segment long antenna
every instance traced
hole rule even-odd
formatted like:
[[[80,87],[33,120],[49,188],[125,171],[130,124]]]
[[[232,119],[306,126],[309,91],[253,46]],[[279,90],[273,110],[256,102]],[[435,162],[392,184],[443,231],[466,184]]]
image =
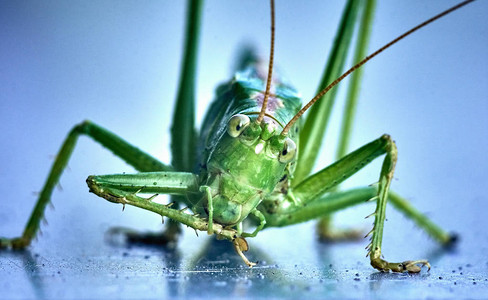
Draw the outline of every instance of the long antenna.
[[[322,90],[299,111],[288,123],[284,128],[281,134],[282,136],[286,136],[291,127],[304,113],[307,110],[317,101],[331,89],[340,82],[346,77],[359,68],[371,59],[388,48],[407,36],[423,27],[444,16],[476,0],[467,0],[456,5],[450,8],[427,20],[411,29],[393,40],[365,58],[348,70],[343,74]]]
[[[270,0],[271,12],[271,32],[270,51],[270,55],[268,69],[268,73],[265,93],[264,98],[262,105],[262,107],[258,117],[256,121],[259,125],[260,124],[264,117],[270,92],[270,89],[272,77],[273,64],[274,54],[274,50],[275,28],[275,13],[274,0]]]

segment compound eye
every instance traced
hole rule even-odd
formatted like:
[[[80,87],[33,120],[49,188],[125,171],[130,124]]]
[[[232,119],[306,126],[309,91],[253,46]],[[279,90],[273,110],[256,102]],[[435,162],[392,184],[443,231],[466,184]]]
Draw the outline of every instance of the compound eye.
[[[228,134],[233,137],[238,137],[243,131],[250,123],[250,119],[247,115],[241,114],[236,114],[229,120],[227,130]]]
[[[287,163],[293,160],[296,154],[296,145],[294,141],[289,138],[286,138],[284,142],[284,146],[282,151],[280,152],[279,157],[279,161],[282,163]]]

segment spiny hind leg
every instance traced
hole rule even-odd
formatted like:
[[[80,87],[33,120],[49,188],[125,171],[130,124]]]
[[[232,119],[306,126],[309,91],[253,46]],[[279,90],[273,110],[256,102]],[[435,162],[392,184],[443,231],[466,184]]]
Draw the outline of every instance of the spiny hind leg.
[[[210,193],[209,188],[200,188],[198,184],[198,176],[194,174],[186,172],[148,172],[150,173],[122,174],[95,176],[88,176],[87,183],[91,192],[111,202],[116,203],[135,206],[153,212],[170,219],[176,224],[180,223],[199,231],[204,231],[214,234],[220,239],[224,238],[233,242],[235,249],[247,265],[251,267],[255,265],[246,258],[243,253],[249,248],[245,239],[238,230],[211,221],[210,217],[204,218],[194,214],[186,213],[187,208],[179,209],[175,209],[173,203],[167,205],[163,205],[152,201],[158,193],[172,194],[180,196],[185,196],[189,194],[200,194],[195,197],[200,198],[206,193]],[[136,232],[125,229],[121,229],[123,234],[126,234],[126,237],[134,239],[132,242],[148,244],[161,244],[161,238],[159,235],[151,234],[144,236]],[[154,195],[147,198],[140,197],[139,193],[152,194]],[[261,225],[257,227],[257,232],[265,225],[265,221],[261,220]],[[261,213],[253,210],[253,214],[263,217]],[[191,204],[188,200],[186,203]],[[179,230],[176,234],[180,234]]]
[[[171,201],[168,206],[173,210],[179,211],[180,203],[186,207],[193,205],[187,195],[198,193],[197,182],[197,176],[188,172],[145,172],[133,174],[119,174],[96,176],[91,176],[86,180],[91,192],[112,202],[124,204],[130,204],[123,201],[126,194],[133,196],[136,202],[140,202],[143,198],[137,197],[137,193],[162,194],[172,194]],[[174,247],[181,233],[181,224],[169,217],[165,230],[161,232],[139,232],[135,230],[123,227],[116,227],[111,229],[108,233],[109,240],[112,242],[120,242],[120,237],[123,237],[123,241],[130,244],[149,245],[157,246]],[[151,202],[154,197],[151,197],[146,200]]]
[[[90,191],[98,196],[103,198],[110,202],[126,205],[130,205],[150,211],[171,219],[199,231],[207,231],[209,226],[208,218],[203,218],[197,215],[187,212],[187,208],[175,209],[173,203],[165,205],[152,201],[159,194],[174,194],[183,196],[191,193],[198,194],[197,197],[204,196],[200,194],[198,183],[198,176],[194,174],[185,172],[148,172],[146,173],[105,175],[97,176],[88,176],[87,183]],[[235,229],[225,227],[217,223],[213,223],[214,230],[214,234],[222,238],[232,240],[238,235]],[[139,193],[150,194],[153,195],[147,198],[140,197]]]
[[[135,147],[116,135],[101,127],[89,121],[84,122],[75,126],[69,133],[56,157],[43,188],[40,193],[37,201],[29,219],[21,236],[14,238],[0,238],[0,247],[10,247],[16,249],[24,248],[28,246],[39,230],[40,224],[44,216],[45,209],[50,200],[54,188],[59,181],[61,175],[66,167],[80,135],[86,135],[106,148],[139,171],[158,171],[171,170],[172,168],[163,164],[156,159]]]
[[[249,267],[256,265],[247,259],[243,253],[249,248],[245,239],[238,230],[211,221],[211,217],[207,218],[202,218],[197,215],[187,213],[186,208],[180,209],[172,208],[171,202],[169,205],[163,205],[152,201],[156,194],[148,198],[143,198],[138,195],[140,193],[168,193],[183,196],[190,193],[197,194],[197,198],[201,198],[205,193],[210,194],[209,188],[200,188],[198,184],[198,176],[194,174],[185,172],[155,172],[151,173],[125,174],[94,176],[88,177],[87,182],[91,192],[111,202],[130,205],[154,212],[164,217],[168,217],[176,223],[180,223],[199,231],[204,231],[214,234],[220,239],[224,238],[233,242],[235,249]],[[265,225],[265,221],[261,220],[261,224],[257,229],[256,233]],[[262,214],[257,211],[253,212],[256,216],[264,218]]]

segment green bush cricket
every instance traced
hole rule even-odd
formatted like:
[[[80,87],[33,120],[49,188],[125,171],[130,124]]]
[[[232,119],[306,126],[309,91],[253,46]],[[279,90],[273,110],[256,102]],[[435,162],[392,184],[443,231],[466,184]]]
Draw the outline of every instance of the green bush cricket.
[[[177,190],[173,190],[167,185],[164,186],[166,187],[158,190],[159,191],[154,191],[147,187],[147,184],[144,184],[144,186],[138,186],[135,190],[133,189],[129,189],[131,195],[127,195],[129,198],[133,196],[131,193],[138,192],[138,191],[143,192],[155,193],[168,192],[168,191],[177,193],[178,191]],[[224,228],[221,226],[219,226],[218,221],[211,230],[222,230],[221,235],[230,239],[234,238],[236,234],[236,232],[239,237],[240,233],[239,230],[235,228]],[[191,224],[197,226],[196,223],[200,222],[204,222],[198,227],[200,229],[208,230],[210,231],[208,227],[209,227],[204,221],[204,217],[200,216],[199,217],[197,216],[190,220]],[[96,192],[103,195],[107,198],[114,201],[118,202],[125,196],[117,196],[117,199],[112,198],[112,194],[108,195],[103,192],[104,191],[97,190],[97,186],[92,185],[92,189]],[[191,181],[191,178],[195,178],[191,175],[186,176],[185,174],[184,178],[179,178],[177,182],[184,181],[190,178],[189,182],[194,183],[194,181]],[[238,238],[236,243],[237,245],[236,246],[238,250],[245,250],[240,248],[245,247],[243,246],[238,243],[242,241],[242,239]],[[175,213],[178,211],[173,211],[173,208],[166,208],[160,207],[164,210],[168,209],[166,213]],[[412,267],[413,266],[406,264],[409,266],[402,266],[402,268],[405,267],[404,270],[417,271],[417,269],[408,269]],[[254,207],[248,211],[248,213],[252,212],[258,216],[258,217],[262,217],[259,215],[259,211],[254,211]],[[208,209],[204,211],[200,211],[201,215],[205,214],[209,214],[209,213]],[[178,213],[179,216],[183,218],[189,218],[185,215],[184,217],[183,215]],[[192,192],[197,193],[201,192],[196,190],[192,188]],[[177,177],[177,175],[175,174],[171,174],[173,179]],[[158,169],[164,169],[166,168],[162,166],[158,166]],[[393,267],[384,268],[386,267],[379,267],[385,270],[386,270]],[[204,191],[207,193],[211,193],[208,188]],[[208,187],[212,187],[214,189],[216,188],[210,184],[212,183],[209,183]],[[279,141],[278,144],[282,145],[284,141]],[[190,167],[181,167],[184,169],[188,169]],[[53,183],[53,186],[57,181],[56,179]],[[213,198],[209,196],[208,195],[207,200],[211,198]],[[220,216],[219,218],[221,219],[226,217]],[[278,176],[280,177],[279,179],[283,178],[283,176]],[[267,148],[263,146],[263,150]],[[183,119],[181,116],[179,119]],[[169,189],[170,190],[166,190],[164,188]],[[224,210],[218,210],[221,212]],[[175,218],[179,218],[176,215]],[[214,218],[215,221],[218,218]],[[162,180],[167,183],[169,182]],[[148,170],[143,168],[142,168],[144,170]],[[291,176],[291,173],[288,175]],[[190,140],[194,140],[193,138]],[[191,203],[189,204],[193,204],[195,203]],[[183,221],[185,220],[181,220],[179,221]],[[270,223],[269,220],[268,223]],[[244,122],[245,123],[248,121]],[[181,160],[184,161],[186,160]],[[149,169],[151,168],[150,166]],[[241,221],[240,219],[239,222]],[[235,224],[230,224],[233,225]]]

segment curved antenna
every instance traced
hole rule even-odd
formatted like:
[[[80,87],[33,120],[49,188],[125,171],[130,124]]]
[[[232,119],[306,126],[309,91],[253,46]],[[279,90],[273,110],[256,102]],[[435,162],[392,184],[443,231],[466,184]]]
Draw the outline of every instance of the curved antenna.
[[[348,70],[335,80],[322,90],[299,111],[287,124],[284,128],[281,134],[282,136],[286,136],[291,127],[304,113],[307,110],[324,95],[331,89],[340,82],[346,77],[359,68],[371,59],[388,48],[407,36],[421,28],[446,15],[476,0],[468,0],[460,3],[448,9],[429,19],[409,30],[385,45],[373,53],[369,55]]]
[[[264,117],[270,92],[270,89],[272,77],[273,64],[274,54],[274,48],[275,26],[275,15],[274,0],[270,0],[271,12],[271,32],[270,51],[270,55],[268,69],[268,73],[265,93],[264,98],[262,105],[262,107],[258,117],[256,120],[257,123],[260,124]]]

